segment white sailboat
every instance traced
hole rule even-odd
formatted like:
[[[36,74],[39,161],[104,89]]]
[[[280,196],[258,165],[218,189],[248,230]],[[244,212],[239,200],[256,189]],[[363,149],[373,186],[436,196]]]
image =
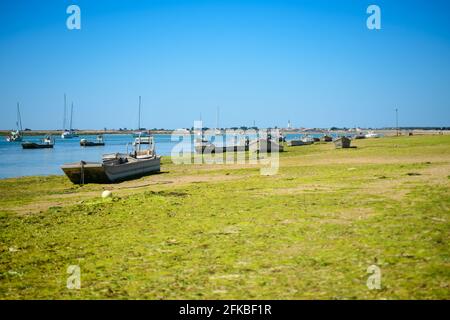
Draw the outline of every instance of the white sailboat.
[[[22,128],[22,123],[21,119],[19,103],[17,103],[17,118],[16,125],[17,129],[15,131],[11,131],[10,135],[8,136],[7,136],[6,140],[9,142],[18,142],[22,141],[23,138],[22,133],[23,129]]]
[[[64,128],[64,131],[61,136],[62,139],[68,139],[76,137],[78,137],[77,133],[76,135],[72,128],[73,110],[73,101],[71,107],[71,112],[70,121],[69,130],[66,130],[65,126],[66,124],[66,95],[64,95],[64,120],[63,124]]]

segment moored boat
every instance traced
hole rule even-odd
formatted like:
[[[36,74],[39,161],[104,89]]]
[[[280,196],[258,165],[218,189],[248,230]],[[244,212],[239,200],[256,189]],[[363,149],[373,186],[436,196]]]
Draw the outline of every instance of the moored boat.
[[[22,148],[25,149],[40,149],[53,148],[54,146],[54,141],[51,136],[47,135],[42,139],[40,143],[26,141],[22,143]]]
[[[151,142],[152,137],[150,136],[139,136],[136,138],[135,139],[133,143],[134,145],[143,144],[150,144]]]
[[[96,141],[90,141],[84,138],[80,140],[80,146],[88,147],[91,146],[104,146],[105,144],[102,135],[98,135],[96,139]]]

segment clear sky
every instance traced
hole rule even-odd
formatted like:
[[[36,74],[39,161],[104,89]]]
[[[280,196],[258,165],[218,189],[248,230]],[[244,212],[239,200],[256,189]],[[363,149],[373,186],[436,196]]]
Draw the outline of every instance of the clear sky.
[[[75,107],[74,127],[82,129],[95,128],[137,127],[138,95],[142,96],[142,126],[164,128],[191,127],[201,113],[206,126],[214,127],[217,107],[220,107],[220,126],[252,125],[254,120],[258,126],[286,126],[289,119],[294,127],[367,126],[378,127],[395,125],[395,107],[400,110],[400,124],[404,126],[450,126],[450,1],[350,0],[247,1],[243,0],[206,1],[72,0],[21,1],[1,0],[0,5],[0,129],[15,128],[16,102],[20,102],[24,127],[35,129],[57,129],[62,127],[64,92]],[[366,9],[372,3],[381,7],[382,30],[368,30],[366,26]],[[81,30],[68,30],[66,26],[66,9],[72,3],[81,7]]]

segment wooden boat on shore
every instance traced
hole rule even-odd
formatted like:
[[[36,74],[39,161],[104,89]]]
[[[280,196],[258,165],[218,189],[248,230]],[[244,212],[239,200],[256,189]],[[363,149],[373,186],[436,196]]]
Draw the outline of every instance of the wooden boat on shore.
[[[277,142],[271,139],[264,138],[260,138],[249,143],[249,149],[252,150],[257,150],[257,152],[261,153],[282,152],[284,151],[284,147]]]
[[[332,142],[333,138],[332,137],[328,135],[324,135],[322,138],[324,142]]]
[[[315,140],[309,136],[305,136],[300,139],[294,140],[292,140],[288,141],[288,146],[300,146],[309,145],[313,144]]]
[[[244,152],[249,150],[249,141],[250,140],[246,139],[244,144],[236,144],[230,145],[226,144],[222,146],[217,146],[203,138],[202,139],[198,139],[195,144],[195,149],[196,153],[201,154],[217,153],[234,152]]]
[[[207,144],[196,145],[195,148],[196,153],[202,154],[215,153],[236,152],[242,152],[250,150],[248,145],[243,145],[221,146],[215,146],[215,145],[211,143],[207,143]]]
[[[287,141],[287,145],[290,146],[300,146],[309,145],[313,144],[313,141],[294,140],[289,140],[291,141]]]
[[[156,155],[153,142],[148,150],[141,151],[139,144],[132,154],[123,154],[119,153],[103,155],[102,162],[87,162],[83,161],[61,165],[61,168],[69,179],[75,184],[96,183],[112,183],[135,178],[160,171],[160,156]]]
[[[22,143],[22,148],[25,149],[36,149],[53,148],[54,144],[54,140],[50,137],[52,136],[46,135],[41,141],[41,143],[38,143],[26,141]]]
[[[341,137],[335,140],[334,141],[335,147],[338,148],[350,148],[351,146],[351,139],[347,137]]]
[[[90,141],[86,139],[81,139],[80,142],[80,146],[88,147],[93,146],[104,146],[105,144],[102,135],[98,135],[96,141]]]

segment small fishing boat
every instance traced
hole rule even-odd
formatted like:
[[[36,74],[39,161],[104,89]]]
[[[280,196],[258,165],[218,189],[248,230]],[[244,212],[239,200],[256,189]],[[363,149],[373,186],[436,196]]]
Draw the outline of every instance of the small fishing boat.
[[[334,140],[335,147],[338,148],[350,148],[351,146],[351,139],[350,139],[347,137],[341,137]]]
[[[40,141],[42,142],[38,143],[26,141],[22,143],[22,148],[25,149],[36,149],[53,148],[54,146],[54,142],[53,138],[49,135],[47,135]]]
[[[102,135],[98,135],[96,139],[96,141],[90,141],[84,138],[80,140],[80,146],[88,147],[93,146],[104,146],[105,144]]]
[[[69,179],[75,184],[96,183],[112,183],[135,178],[160,171],[160,156],[156,155],[153,140],[147,150],[140,150],[140,144],[136,145],[134,152],[123,154],[119,153],[103,155],[102,162],[87,162],[83,161],[61,165],[61,168]]]

